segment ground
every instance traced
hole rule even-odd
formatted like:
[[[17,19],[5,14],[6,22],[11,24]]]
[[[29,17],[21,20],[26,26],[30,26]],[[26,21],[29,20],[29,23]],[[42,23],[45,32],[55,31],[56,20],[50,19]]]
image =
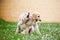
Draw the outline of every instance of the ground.
[[[15,34],[15,31],[17,26],[17,22],[7,22],[3,20],[0,19],[0,40],[60,40],[60,23],[42,23],[38,24],[39,26],[40,32],[41,30],[41,35],[37,35],[34,31],[32,34],[22,35],[24,34]]]

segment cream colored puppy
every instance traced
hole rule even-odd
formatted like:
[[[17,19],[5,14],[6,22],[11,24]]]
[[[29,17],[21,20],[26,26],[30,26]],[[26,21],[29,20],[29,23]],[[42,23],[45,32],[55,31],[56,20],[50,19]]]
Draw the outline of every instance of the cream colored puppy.
[[[40,33],[38,24],[41,20],[40,15],[40,13],[36,11],[32,11],[34,12],[31,12],[30,16],[32,20],[32,25],[29,31],[29,33],[33,32],[34,31],[38,34],[40,35],[42,33]],[[30,30],[31,30],[31,31],[30,32]]]
[[[32,19],[33,21],[33,25],[35,22],[35,25],[39,23],[40,21],[41,23],[41,20],[40,13],[35,11],[33,11],[30,16]]]

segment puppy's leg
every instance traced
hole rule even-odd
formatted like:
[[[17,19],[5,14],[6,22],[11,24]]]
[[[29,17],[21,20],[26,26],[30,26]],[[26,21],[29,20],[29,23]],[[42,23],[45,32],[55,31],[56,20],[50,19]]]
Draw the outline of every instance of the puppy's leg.
[[[20,22],[19,24],[18,22],[17,27],[15,34],[19,33],[20,27]]]
[[[34,26],[30,26],[29,33],[30,35],[34,30]]]
[[[29,28],[28,27],[21,32],[23,34],[28,34]]]
[[[28,32],[30,35],[32,32],[32,28],[30,28]]]
[[[32,28],[29,26],[25,28],[21,33],[23,34],[27,34],[32,31]]]
[[[40,30],[39,32],[38,24],[36,24],[35,29],[36,33],[39,35],[41,35]]]
[[[15,34],[19,33],[19,25],[16,30]]]

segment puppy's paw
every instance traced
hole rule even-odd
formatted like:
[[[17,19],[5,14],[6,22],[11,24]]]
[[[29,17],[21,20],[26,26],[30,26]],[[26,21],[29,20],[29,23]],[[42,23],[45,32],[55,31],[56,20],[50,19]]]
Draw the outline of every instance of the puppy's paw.
[[[25,32],[21,32],[21,34],[27,34]]]

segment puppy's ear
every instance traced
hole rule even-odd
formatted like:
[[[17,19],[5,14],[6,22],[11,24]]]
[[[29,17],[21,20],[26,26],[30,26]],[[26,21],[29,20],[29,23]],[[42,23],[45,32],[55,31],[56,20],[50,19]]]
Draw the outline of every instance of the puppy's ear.
[[[27,18],[29,18],[30,12],[28,12]]]

